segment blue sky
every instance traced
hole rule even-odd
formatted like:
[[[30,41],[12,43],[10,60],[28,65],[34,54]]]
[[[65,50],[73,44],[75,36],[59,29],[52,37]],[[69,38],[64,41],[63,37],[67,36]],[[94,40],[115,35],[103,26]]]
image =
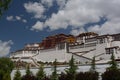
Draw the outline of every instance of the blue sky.
[[[26,43],[30,43],[41,42],[42,39],[50,35],[61,33],[69,34],[78,35],[79,33],[92,31],[97,33],[101,35],[106,34],[120,33],[120,12],[119,8],[120,4],[120,0],[109,0],[111,1],[105,0],[13,0],[10,5],[9,9],[6,11],[4,13],[0,20],[0,56],[2,56],[6,55],[11,52],[23,48]]]

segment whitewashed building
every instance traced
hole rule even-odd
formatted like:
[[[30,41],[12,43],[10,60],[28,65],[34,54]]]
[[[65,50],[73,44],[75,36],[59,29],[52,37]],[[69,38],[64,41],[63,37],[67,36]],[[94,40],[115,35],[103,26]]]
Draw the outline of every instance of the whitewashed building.
[[[96,59],[96,63],[106,63],[111,60],[110,59],[112,53],[114,54],[116,61],[119,61],[120,59],[120,34],[114,34],[100,35],[100,36],[96,34],[89,34],[83,33],[78,36],[74,38],[76,38],[76,42],[72,43],[63,42],[55,45],[56,46],[48,49],[43,49],[43,47],[38,46],[40,45],[39,43],[27,44],[23,49],[16,51],[12,53],[11,52],[10,58],[14,61],[18,61],[18,60],[22,61],[31,62],[37,65],[38,65],[37,61],[46,62],[53,62],[56,58],[58,62],[68,62],[71,58],[72,54],[75,59],[77,63],[78,62],[82,64],[85,64],[90,63],[94,55]]]

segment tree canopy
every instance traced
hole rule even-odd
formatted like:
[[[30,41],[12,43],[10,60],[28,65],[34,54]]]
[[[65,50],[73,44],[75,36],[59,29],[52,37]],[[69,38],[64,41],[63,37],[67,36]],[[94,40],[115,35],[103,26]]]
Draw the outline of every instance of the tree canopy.
[[[2,16],[3,12],[7,10],[9,5],[11,1],[12,0],[0,0],[0,18]]]
[[[42,64],[39,68],[39,70],[36,75],[37,79],[38,80],[43,80],[44,79],[46,75],[45,74],[43,65]]]
[[[113,53],[112,53],[111,57],[111,61],[109,62],[110,66],[109,68],[108,66],[108,69],[113,70],[117,70],[118,69],[118,65],[116,61],[115,62],[115,57]]]
[[[55,59],[55,61],[53,63],[53,71],[51,76],[51,80],[58,80],[57,67],[57,59]]]
[[[14,79],[12,80],[21,80],[21,74],[18,68],[15,73]]]
[[[0,70],[4,70],[2,71],[7,72],[11,73],[11,71],[12,71],[14,67],[14,63],[12,62],[10,58],[8,58],[2,57],[4,58],[0,58],[0,68],[1,66]]]
[[[75,80],[76,73],[77,67],[75,64],[75,60],[72,55],[70,62],[69,60],[69,67],[66,71],[66,72],[68,76],[67,75],[67,80]]]
[[[10,58],[0,58],[0,80],[10,80],[10,74],[12,71],[14,67],[14,63],[12,62]]]
[[[95,72],[96,70],[95,59],[95,55],[92,60],[91,65],[90,72]]]

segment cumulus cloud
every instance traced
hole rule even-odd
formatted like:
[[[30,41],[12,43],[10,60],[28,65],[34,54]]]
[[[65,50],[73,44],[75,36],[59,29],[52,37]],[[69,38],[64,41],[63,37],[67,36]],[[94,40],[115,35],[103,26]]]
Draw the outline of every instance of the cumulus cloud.
[[[76,28],[77,29],[72,29],[70,33],[76,36],[80,34],[81,33],[85,32],[85,29],[82,27],[78,29]]]
[[[9,21],[13,21],[13,19],[14,21],[13,16],[8,16],[5,18]]]
[[[27,20],[25,19],[23,19],[22,22],[27,23]]]
[[[35,31],[43,30],[44,26],[44,24],[42,22],[38,21],[32,26],[31,30],[37,30]]]
[[[107,22],[101,26],[100,25],[92,26],[88,28],[88,31],[91,31],[96,32],[100,34],[112,34],[119,33],[120,31],[120,23],[117,21],[120,21],[120,20],[116,21],[117,20],[111,20]]]
[[[7,41],[1,41],[0,39],[0,57],[2,57],[8,55],[10,51],[11,47],[11,46],[13,43],[11,40]]]
[[[63,9],[65,6],[68,0],[56,0],[57,4],[60,8],[61,9]]]
[[[41,0],[41,3],[49,8],[49,7],[53,6],[53,4],[54,0]]]
[[[85,31],[84,26],[86,25],[84,24],[92,23],[96,23],[100,21],[101,19],[101,17],[105,17],[108,21],[101,25],[102,26],[98,25],[90,26],[91,27],[87,28],[87,31],[92,31],[102,34],[111,33],[115,33],[120,32],[119,24],[120,20],[120,12],[119,8],[120,4],[120,0],[109,0],[111,1],[105,0],[56,0],[57,4],[63,6],[63,7],[59,9],[57,13],[53,13],[50,18],[48,18],[45,22],[41,23],[41,21],[40,24],[42,24],[42,25],[34,27],[33,26],[33,30],[34,28],[38,30],[40,30],[44,29],[45,26],[46,28],[47,27],[51,30],[63,29],[67,29],[70,26],[72,26],[72,30],[71,33],[73,34],[77,34],[74,32],[81,31]],[[53,5],[51,2],[53,1],[51,0],[47,3],[51,3]],[[42,14],[44,12],[43,10]],[[38,4],[37,2],[36,4]],[[43,24],[44,26],[43,28]],[[84,30],[81,30],[82,29]]]
[[[56,3],[60,8],[61,10],[63,8],[68,0],[41,0],[41,3],[49,8],[55,4],[52,3],[55,3],[56,1]]]
[[[16,18],[16,20],[21,20],[21,17],[19,16],[15,16]]]
[[[35,2],[28,2],[30,3],[25,3],[24,6],[27,12],[29,13],[33,13],[34,14],[34,18],[39,18],[43,17],[43,13],[45,12],[45,8],[44,7],[41,3]]]
[[[26,22],[28,21],[20,16],[8,16],[5,18],[9,21],[20,21],[24,23],[28,23]]]

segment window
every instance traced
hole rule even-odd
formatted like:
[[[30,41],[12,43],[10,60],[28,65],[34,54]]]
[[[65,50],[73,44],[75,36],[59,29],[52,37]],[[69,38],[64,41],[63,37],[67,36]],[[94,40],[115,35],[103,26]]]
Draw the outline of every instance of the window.
[[[106,54],[110,54],[114,53],[114,48],[107,48],[106,50]]]
[[[110,54],[110,53],[109,49],[106,49],[106,54]]]
[[[110,54],[114,53],[113,47],[111,50],[110,48]]]
[[[102,44],[103,43],[103,39],[99,39],[99,43]]]
[[[58,49],[60,50],[65,48],[65,44],[63,43],[59,44],[58,45]]]
[[[120,33],[119,35],[115,35],[114,38],[115,39],[113,40],[120,41]]]

